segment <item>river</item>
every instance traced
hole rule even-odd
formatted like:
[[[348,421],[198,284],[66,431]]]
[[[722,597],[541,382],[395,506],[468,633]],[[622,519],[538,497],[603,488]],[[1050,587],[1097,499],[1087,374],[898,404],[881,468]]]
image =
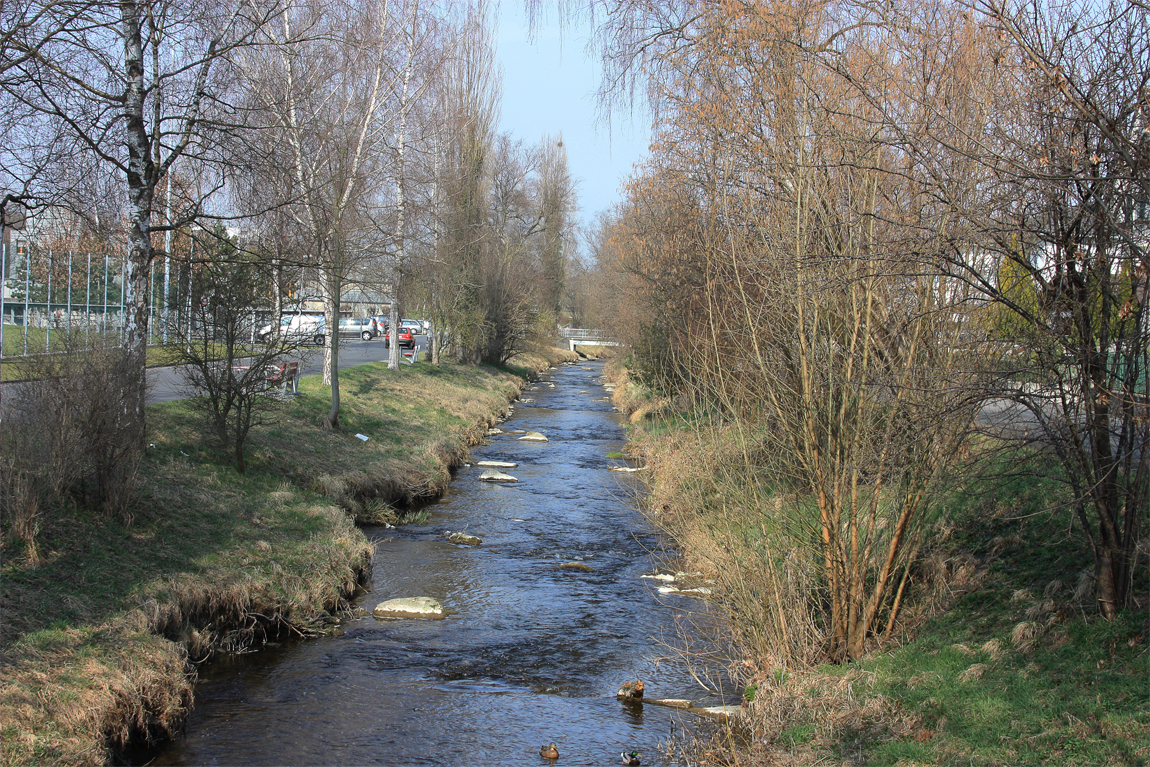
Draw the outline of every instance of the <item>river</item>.
[[[365,529],[376,550],[369,592],[356,602],[368,610],[380,601],[401,596],[435,596],[451,612],[443,621],[383,620],[368,616],[346,620],[341,635],[288,643],[253,654],[218,659],[203,670],[185,735],[145,757],[153,765],[499,765],[542,764],[539,747],[555,741],[561,755],[557,765],[618,765],[620,751],[640,751],[643,765],[673,764],[662,749],[672,732],[695,726],[695,716],[653,704],[622,704],[614,695],[624,680],[644,679],[647,698],[685,698],[719,704],[668,651],[684,615],[704,607],[690,597],[657,592],[659,582],[645,577],[672,556],[634,505],[642,489],[632,475],[608,470],[626,462],[605,458],[623,447],[626,434],[601,382],[602,364],[585,363],[549,370],[528,389],[501,430],[541,431],[550,441],[531,444],[507,432],[472,450],[471,460],[515,461],[517,484],[497,485],[478,481],[480,466],[463,467],[424,525]],[[448,530],[478,535],[484,542],[471,548],[444,541]],[[583,562],[591,572],[559,568],[566,562]]]

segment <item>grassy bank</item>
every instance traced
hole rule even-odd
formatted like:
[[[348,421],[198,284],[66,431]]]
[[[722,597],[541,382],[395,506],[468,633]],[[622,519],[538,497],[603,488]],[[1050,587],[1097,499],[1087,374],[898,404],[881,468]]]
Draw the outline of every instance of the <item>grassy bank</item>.
[[[631,454],[650,467],[650,518],[677,541],[689,568],[702,570],[714,584],[714,602],[727,619],[717,636],[728,639],[728,669],[746,686],[746,712],[724,740],[699,751],[704,762],[749,765],[863,764],[870,765],[1141,765],[1150,760],[1150,656],[1147,651],[1147,563],[1145,546],[1136,569],[1136,604],[1111,623],[1102,619],[1092,603],[1092,561],[1080,527],[1066,509],[1064,487],[1039,477],[1049,471],[1050,458],[1029,448],[972,440],[969,458],[953,471],[937,501],[898,628],[862,660],[838,666],[820,662],[817,631],[804,634],[799,620],[789,624],[796,643],[788,654],[765,652],[756,635],[766,621],[795,618],[796,605],[781,604],[769,591],[760,536],[765,518],[782,508],[771,488],[727,475],[727,467],[741,460],[732,429],[692,430],[688,411],[626,382],[626,372],[615,369],[616,402],[632,416]],[[797,559],[785,562],[804,576]]]
[[[0,367],[0,382],[20,381],[54,368],[56,360],[68,350],[67,331],[51,330],[51,353],[46,353],[47,344],[46,331],[41,328],[29,328],[27,349],[30,356],[23,357],[25,347],[23,335],[12,331],[13,325],[5,328],[3,363]],[[153,344],[147,348],[147,366],[152,367],[172,365],[179,357],[179,353],[168,346]],[[76,332],[71,345],[78,349],[102,346],[106,337],[108,343],[113,346],[119,345],[119,333],[109,333],[104,339],[98,332],[86,337],[83,333]],[[17,331],[22,331],[23,327],[17,327]]]
[[[615,357],[617,352],[617,347],[605,346],[586,344],[580,344],[578,347],[578,353],[581,357],[592,360],[603,359],[610,359]]]
[[[35,548],[29,548],[5,526],[2,573],[3,620],[0,624],[0,736],[5,764],[101,764],[144,736],[165,737],[177,728],[192,704],[191,665],[219,652],[257,647],[270,636],[321,633],[334,625],[370,564],[372,548],[353,522],[394,519],[396,505],[439,493],[449,479],[449,470],[484,433],[524,385],[521,375],[492,368],[420,364],[393,371],[378,363],[341,372],[343,430],[334,433],[319,426],[331,402],[317,377],[302,380],[301,394],[284,402],[250,434],[248,472],[238,476],[187,401],[149,407],[149,448],[141,466],[136,496],[124,518],[107,518],[73,504],[41,509]],[[513,360],[524,375],[567,357],[557,350]]]

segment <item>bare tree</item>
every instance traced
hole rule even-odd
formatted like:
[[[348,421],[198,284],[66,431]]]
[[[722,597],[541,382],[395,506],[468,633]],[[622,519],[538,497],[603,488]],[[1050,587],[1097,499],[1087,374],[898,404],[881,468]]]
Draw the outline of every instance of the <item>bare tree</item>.
[[[274,261],[265,261],[254,254],[242,252],[219,224],[199,237],[192,300],[195,323],[171,322],[170,337],[175,341],[171,350],[187,384],[197,396],[191,402],[205,411],[221,448],[231,456],[238,473],[246,472],[245,444],[248,433],[274,405],[270,389],[277,383],[286,383],[289,361],[306,339],[275,333],[263,343],[253,343],[260,313],[266,311],[277,265]]]
[[[961,147],[962,156],[975,158],[998,183],[984,206],[965,211],[983,238],[974,246],[956,247],[947,265],[1018,319],[1004,339],[1024,348],[1024,363],[1008,369],[999,392],[1025,405],[1042,430],[1072,491],[1074,512],[1090,540],[1099,610],[1110,618],[1129,604],[1136,548],[1150,503],[1150,313],[1146,307],[1150,288],[1150,218],[1146,217],[1150,196],[1150,15],[1129,3],[1026,2],[1008,3],[989,0],[972,4],[1001,39],[992,51],[1012,97],[977,136],[977,152]]]
[[[438,116],[420,110],[429,91],[436,84],[445,59],[444,21],[426,10],[421,11],[419,0],[409,0],[401,31],[403,40],[401,48],[402,73],[395,98],[397,115],[394,140],[395,184],[395,216],[394,245],[387,267],[393,294],[390,309],[389,326],[395,329],[400,323],[401,294],[405,275],[410,275],[412,266],[410,247],[412,236],[409,230],[416,229],[416,215],[419,211],[412,194],[417,181],[409,149],[426,156],[434,152],[431,136],[436,135]],[[398,368],[400,351],[398,342],[390,346],[389,368]]]
[[[272,128],[285,149],[294,184],[287,208],[308,234],[310,252],[307,266],[316,273],[325,310],[326,332],[324,382],[332,387],[332,406],[325,422],[332,428],[339,428],[338,328],[340,300],[347,281],[364,261],[376,253],[370,225],[372,208],[380,206],[386,179],[385,156],[394,113],[389,101],[397,77],[390,11],[386,3],[347,3],[307,3],[284,15],[273,54],[244,62],[247,78],[256,99],[271,116]]]
[[[812,634],[821,638],[824,654],[837,662],[860,656],[896,625],[938,481],[973,418],[981,334],[972,319],[980,308],[965,281],[940,275],[939,266],[956,234],[949,211],[920,194],[920,169],[905,161],[905,125],[914,123],[913,102],[901,94],[902,28],[884,18],[885,8],[834,2],[794,3],[771,7],[633,3],[615,5],[603,29],[607,62],[621,83],[641,71],[649,98],[664,119],[656,150],[599,246],[620,256],[639,300],[619,302],[625,311],[650,307],[630,331],[644,382],[699,406],[698,430],[733,440],[740,500],[757,509],[766,542],[755,550],[773,594],[763,622],[747,632],[771,637],[768,652],[807,658]],[[819,587],[815,592],[780,578],[795,552],[803,552]],[[781,503],[772,514],[769,495]],[[801,604],[790,616],[784,605]]]
[[[566,149],[561,134],[557,137],[544,136],[540,144],[540,153],[538,177],[538,192],[541,209],[543,241],[539,251],[545,285],[542,306],[558,320],[566,284],[568,261],[575,249],[575,238],[572,229],[573,216],[576,212],[575,185],[568,169]]]
[[[438,250],[433,267],[427,273],[433,298],[432,317],[434,325],[446,332],[442,338],[462,360],[476,360],[483,336],[482,283],[480,268],[486,233],[490,154],[494,140],[500,94],[499,77],[495,70],[487,6],[468,7],[462,20],[451,60],[445,69],[440,108],[445,132],[438,142],[437,204],[435,213]]]
[[[162,229],[153,223],[156,189],[177,159],[186,156],[205,162],[219,157],[216,150],[236,124],[236,115],[228,113],[227,59],[278,12],[276,4],[258,9],[245,3],[139,1],[116,3],[45,3],[28,17],[36,23],[6,38],[6,57],[17,40],[44,29],[34,43],[24,42],[15,57],[7,60],[2,86],[9,102],[21,105],[27,118],[14,135],[16,146],[8,154],[29,157],[48,155],[60,163],[74,159],[73,168],[94,166],[117,175],[127,194],[128,257],[125,278],[130,307],[123,341],[129,363],[138,373],[126,415],[135,426],[134,442],[141,447],[144,437],[144,370],[149,318],[148,303],[150,272],[155,255],[151,235]],[[55,176],[43,174],[31,195],[55,200],[54,179],[76,174],[65,172]]]

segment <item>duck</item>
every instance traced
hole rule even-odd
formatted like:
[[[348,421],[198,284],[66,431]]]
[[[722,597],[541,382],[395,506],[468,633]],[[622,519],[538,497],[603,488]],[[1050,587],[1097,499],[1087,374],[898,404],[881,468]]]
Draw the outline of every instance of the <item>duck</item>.
[[[628,754],[626,751],[621,753],[622,764],[628,767],[637,767],[641,764],[640,759],[641,755],[636,751],[633,751]]]
[[[541,747],[539,752],[541,757],[547,759],[554,760],[559,758],[559,752],[556,743],[552,742],[549,745]]]
[[[623,700],[629,700],[636,701],[641,700],[643,696],[644,684],[641,679],[634,682],[627,682],[617,691],[617,698]]]

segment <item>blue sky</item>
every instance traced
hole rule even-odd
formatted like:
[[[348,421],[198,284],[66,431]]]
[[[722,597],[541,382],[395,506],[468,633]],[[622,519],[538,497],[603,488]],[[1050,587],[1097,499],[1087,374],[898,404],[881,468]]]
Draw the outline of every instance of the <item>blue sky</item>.
[[[497,56],[503,70],[502,129],[528,144],[537,143],[543,136],[562,133],[572,176],[576,178],[580,221],[590,223],[597,212],[619,201],[619,186],[636,162],[646,155],[650,133],[645,113],[637,117],[615,114],[609,129],[597,113],[594,94],[600,78],[598,61],[586,51],[589,27],[570,23],[561,32],[553,8],[546,8],[536,35],[530,40],[522,1],[506,0],[498,5]]]

